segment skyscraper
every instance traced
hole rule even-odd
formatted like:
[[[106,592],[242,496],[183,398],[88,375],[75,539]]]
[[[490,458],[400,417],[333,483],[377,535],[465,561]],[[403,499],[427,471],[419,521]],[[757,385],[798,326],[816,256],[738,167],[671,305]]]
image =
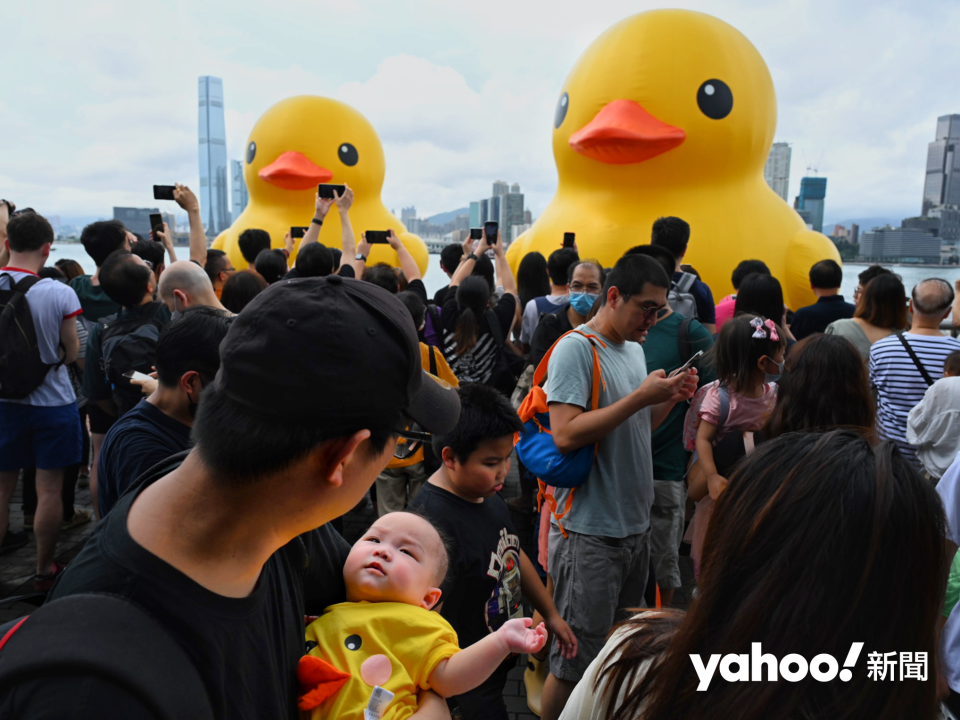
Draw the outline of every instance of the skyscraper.
[[[509,193],[509,187],[508,183],[498,180],[493,183],[492,196],[495,197]]]
[[[805,211],[813,230],[817,232],[822,232],[824,205],[827,179],[823,177],[804,177],[801,181],[800,195],[796,199],[795,208],[799,211]]]
[[[227,177],[227,162],[222,79],[210,76],[201,76],[198,81],[199,93],[199,137],[200,197],[201,212],[204,226],[208,235],[216,235],[228,227],[231,221],[228,207],[229,195]]]
[[[150,233],[152,229],[149,219],[150,214],[156,214],[161,212],[158,208],[113,207],[113,219],[118,220],[131,232],[135,233],[148,240],[150,239]]]
[[[960,148],[960,114],[953,114],[938,117],[935,141],[929,144],[921,215],[926,216],[930,208],[945,205],[960,206],[960,153],[956,152]]]
[[[469,209],[470,227],[475,228],[481,226],[480,211],[480,201],[471,201],[469,205]]]
[[[791,153],[790,144],[783,142],[773,144],[764,169],[764,176],[767,183],[783,200],[788,201],[789,195],[789,184]]]
[[[417,219],[417,215],[416,208],[413,206],[405,208],[402,208],[401,215],[401,220],[406,228],[407,226],[408,230],[410,226],[408,223],[413,220]]]
[[[499,211],[499,228],[504,241],[508,245],[515,239],[512,234],[512,228],[516,225],[522,225],[524,220],[524,196],[518,192],[504,195],[499,198],[500,202]]]
[[[232,212],[232,220],[235,222],[248,204],[248,194],[244,177],[244,167],[242,161],[232,160],[231,165]]]

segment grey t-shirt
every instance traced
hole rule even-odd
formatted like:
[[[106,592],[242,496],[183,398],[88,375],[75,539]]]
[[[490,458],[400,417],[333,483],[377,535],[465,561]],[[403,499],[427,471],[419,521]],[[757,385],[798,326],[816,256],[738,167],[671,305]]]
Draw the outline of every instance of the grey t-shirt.
[[[562,521],[564,528],[581,534],[617,538],[646,532],[650,524],[650,511],[653,501],[653,481],[651,439],[651,416],[649,406],[636,413],[600,441],[596,458],[587,481],[576,490],[571,509]],[[549,360],[547,389],[548,403],[558,402],[590,409],[593,357],[589,341],[580,335],[572,334],[561,340]],[[600,335],[607,347],[597,345],[605,387],[600,387],[599,408],[612,405],[639,387],[647,375],[645,356],[640,344],[632,342],[617,344]],[[556,495],[558,506],[563,507],[569,490],[557,488]],[[591,328],[581,325],[578,329],[596,334]]]

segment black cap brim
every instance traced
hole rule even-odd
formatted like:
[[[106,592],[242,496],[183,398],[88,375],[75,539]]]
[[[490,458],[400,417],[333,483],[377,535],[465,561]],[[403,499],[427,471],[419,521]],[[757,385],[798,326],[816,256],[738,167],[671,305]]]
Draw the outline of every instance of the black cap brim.
[[[435,434],[448,433],[458,422],[461,408],[458,391],[444,381],[424,371],[421,386],[412,399],[404,413],[426,431]]]

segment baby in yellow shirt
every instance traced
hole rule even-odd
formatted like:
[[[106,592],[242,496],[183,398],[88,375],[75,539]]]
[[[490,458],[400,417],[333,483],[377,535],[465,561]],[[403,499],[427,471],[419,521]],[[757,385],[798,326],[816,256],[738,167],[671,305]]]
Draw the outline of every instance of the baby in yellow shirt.
[[[345,563],[344,574],[348,601],[327,608],[322,616],[307,627],[307,644],[316,646],[299,662],[298,675],[301,685],[300,707],[316,720],[334,718],[369,720],[405,720],[417,711],[417,691],[427,688],[444,697],[459,695],[481,685],[511,653],[534,653],[542,648],[548,635],[542,623],[532,630],[530,618],[508,620],[500,629],[461,651],[455,631],[441,615],[430,610],[440,601],[440,587],[448,568],[448,553],[439,532],[425,517],[406,511],[387,514],[377,520],[353,547]]]

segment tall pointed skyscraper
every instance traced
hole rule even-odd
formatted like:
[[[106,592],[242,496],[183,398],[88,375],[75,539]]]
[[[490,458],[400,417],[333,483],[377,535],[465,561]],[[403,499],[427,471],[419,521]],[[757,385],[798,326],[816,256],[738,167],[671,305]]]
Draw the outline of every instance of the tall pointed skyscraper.
[[[960,154],[956,150],[960,143],[960,114],[953,114],[938,117],[935,141],[928,144],[928,153],[922,209],[922,215],[926,217],[931,208],[945,205],[960,206]]]
[[[217,235],[231,224],[229,205],[229,194],[222,79],[210,76],[200,76],[199,81],[199,142],[200,200],[203,222],[207,235]]]

